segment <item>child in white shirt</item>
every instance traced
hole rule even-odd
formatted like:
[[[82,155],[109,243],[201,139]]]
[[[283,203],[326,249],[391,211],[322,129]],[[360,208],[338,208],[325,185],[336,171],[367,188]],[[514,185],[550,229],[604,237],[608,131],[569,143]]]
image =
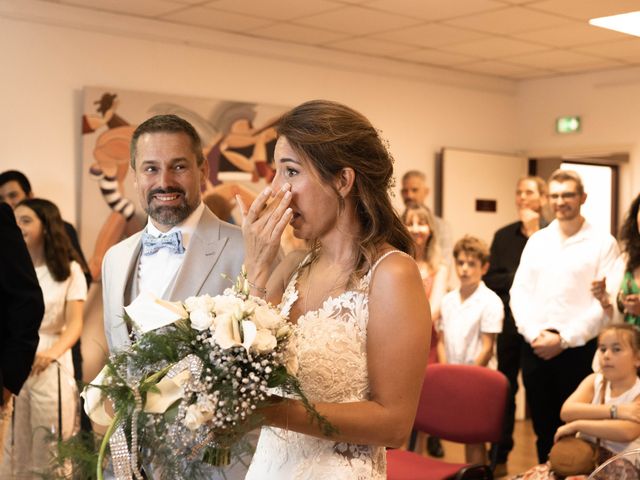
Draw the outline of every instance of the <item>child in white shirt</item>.
[[[503,304],[499,297],[482,282],[482,277],[489,269],[489,249],[483,241],[471,236],[465,236],[454,245],[455,268],[460,282],[459,288],[450,292],[443,298],[441,306],[440,336],[438,346],[439,359],[442,363],[479,365],[495,367],[494,348],[496,335],[501,332],[504,316]],[[484,444],[465,445],[465,456],[468,463],[486,463],[486,450]]]

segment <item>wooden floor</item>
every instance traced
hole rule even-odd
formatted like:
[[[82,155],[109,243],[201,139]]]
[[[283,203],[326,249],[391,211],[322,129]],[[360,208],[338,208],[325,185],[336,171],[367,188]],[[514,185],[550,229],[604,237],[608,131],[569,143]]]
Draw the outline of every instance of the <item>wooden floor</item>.
[[[514,448],[509,457],[507,466],[508,474],[513,475],[523,472],[537,464],[537,457],[535,443],[535,436],[530,419],[526,420],[518,420],[515,422],[514,435]],[[459,444],[443,441],[443,445],[445,452],[445,460],[456,462],[464,462],[464,446]],[[496,477],[499,478],[508,478],[506,477]]]

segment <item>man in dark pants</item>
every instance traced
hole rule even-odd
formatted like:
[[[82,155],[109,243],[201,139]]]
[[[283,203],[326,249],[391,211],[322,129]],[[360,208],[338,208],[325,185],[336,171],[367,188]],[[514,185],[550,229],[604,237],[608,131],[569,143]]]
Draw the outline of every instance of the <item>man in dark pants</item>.
[[[42,294],[32,262],[11,208],[5,203],[0,202],[0,389],[3,393],[0,397],[0,445],[6,427],[11,417],[11,396],[17,395],[30,373],[39,339],[38,331],[44,314],[44,304]],[[0,449],[0,463],[3,450]]]
[[[608,276],[619,254],[617,242],[606,230],[591,225],[581,214],[581,207],[587,198],[581,178],[576,172],[560,169],[552,174],[549,181],[549,202],[555,217],[554,221],[531,236],[524,249],[510,292],[510,305],[518,330],[526,341],[522,357],[523,379],[537,439],[536,443],[539,463],[544,463],[553,444],[555,432],[562,423],[559,410],[567,397],[592,370],[591,366],[599,332],[609,320],[600,303],[591,292],[592,282]]]
[[[518,390],[518,375],[520,368],[522,349],[525,343],[523,338],[517,331],[509,303],[509,291],[523,251],[529,237],[547,224],[542,215],[542,209],[547,201],[547,184],[542,178],[535,176],[521,177],[517,183],[516,202],[520,220],[499,229],[495,234],[490,248],[490,267],[483,279],[486,285],[500,297],[504,305],[505,315],[502,333],[498,334],[497,345],[498,368],[510,381],[510,393],[506,411],[502,439],[498,444],[493,445],[492,449],[497,449],[496,456],[497,464],[495,472],[496,477],[507,475],[506,465],[509,454],[513,447],[513,434],[515,415],[515,397]]]
[[[27,198],[33,198],[34,196],[29,180],[22,172],[14,170],[8,170],[0,173],[0,202],[6,202],[14,209],[19,202]],[[74,248],[79,256],[81,266],[84,271],[88,289],[92,280],[87,263],[79,243],[77,233],[73,225],[65,221],[65,230]],[[72,355],[74,370],[74,378],[78,381],[82,381],[83,375],[82,364],[81,343],[80,338],[72,348]],[[81,409],[81,428],[86,431],[91,431],[91,424],[83,409]]]

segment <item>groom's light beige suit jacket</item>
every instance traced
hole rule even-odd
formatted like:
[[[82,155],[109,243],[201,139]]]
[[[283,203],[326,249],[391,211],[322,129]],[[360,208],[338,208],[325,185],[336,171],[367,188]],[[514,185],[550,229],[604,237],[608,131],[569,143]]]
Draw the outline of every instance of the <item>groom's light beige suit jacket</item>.
[[[234,281],[240,272],[244,256],[244,249],[241,229],[220,220],[206,207],[189,242],[182,265],[163,296],[165,300],[174,301],[183,300],[190,296],[208,294],[212,296],[222,293],[224,289],[232,286],[231,282],[222,276],[223,273]],[[141,231],[110,248],[105,256],[102,267],[102,280],[104,311],[104,324],[105,334],[110,351],[118,350],[130,343],[127,327],[123,320],[123,307],[131,302],[130,294],[136,278],[141,250]]]

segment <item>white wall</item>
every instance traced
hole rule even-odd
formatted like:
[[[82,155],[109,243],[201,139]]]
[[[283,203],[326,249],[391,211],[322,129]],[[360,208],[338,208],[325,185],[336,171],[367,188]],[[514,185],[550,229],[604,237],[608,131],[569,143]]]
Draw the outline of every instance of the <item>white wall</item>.
[[[362,57],[344,55],[339,66],[331,65],[331,56],[325,53],[327,60],[319,63],[290,60],[294,53],[288,57],[281,44],[277,55],[250,55],[249,48],[265,49],[264,42],[242,39],[242,48],[221,48],[200,40],[197,46],[171,44],[165,40],[171,34],[152,22],[124,20],[112,14],[97,20],[68,7],[59,19],[55,4],[43,3],[37,7],[53,9],[48,14],[55,18],[33,23],[37,18],[18,9],[38,2],[0,4],[0,62],[2,74],[0,129],[3,133],[0,145],[0,169],[17,168],[24,171],[32,181],[36,194],[57,201],[66,220],[76,222],[78,208],[77,175],[80,152],[81,89],[85,84],[204,97],[294,105],[308,99],[324,97],[346,103],[367,115],[389,141],[399,174],[411,168],[433,172],[433,154],[444,146],[450,146],[510,152],[517,147],[516,101],[515,90],[506,83],[479,79],[480,89],[465,86],[462,77],[438,77],[434,72],[394,72],[399,65],[375,63]],[[224,41],[239,44],[240,40],[226,34]],[[319,50],[307,49],[311,54],[322,55]],[[430,75],[437,79],[432,82],[423,79]],[[449,79],[460,87],[445,85]],[[205,30],[195,32],[204,38]]]
[[[640,178],[640,68],[631,69],[524,82],[518,87],[517,115],[520,137],[518,143],[529,152],[541,153],[550,152],[555,154],[596,151],[627,151],[630,155],[630,162],[621,169],[620,180],[620,211],[621,217],[639,190]],[[582,131],[576,134],[560,135],[555,133],[555,118],[566,115],[582,115]]]

